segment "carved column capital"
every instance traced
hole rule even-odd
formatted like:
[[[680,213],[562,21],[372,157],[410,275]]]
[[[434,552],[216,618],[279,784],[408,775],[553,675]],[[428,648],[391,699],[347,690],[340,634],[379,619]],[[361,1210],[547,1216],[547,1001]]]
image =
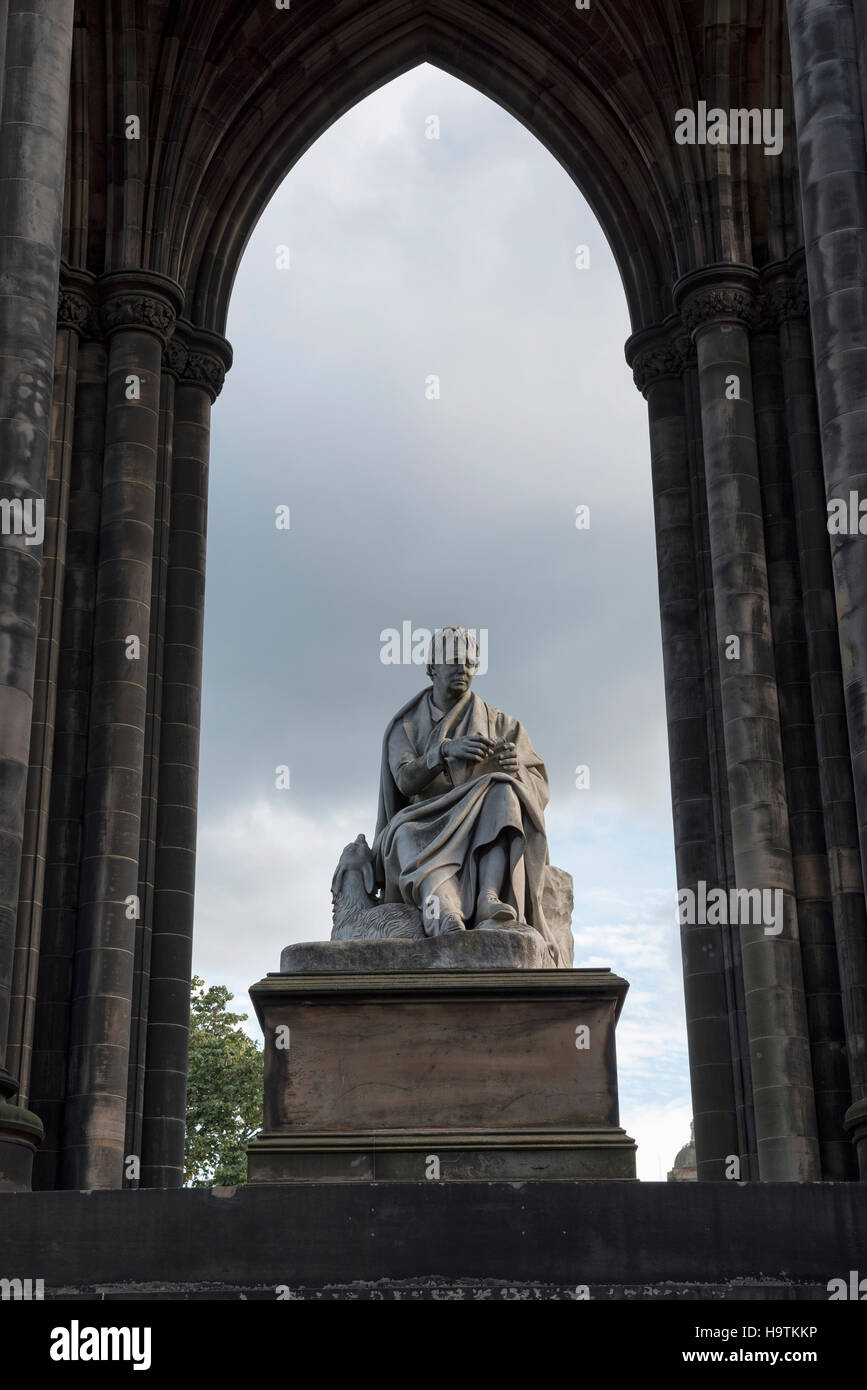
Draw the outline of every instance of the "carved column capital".
[[[755,303],[755,310],[751,325],[753,334],[767,333],[772,335],[776,334],[778,322],[777,318],[776,307],[769,292],[767,291],[757,296]]]
[[[222,390],[226,369],[223,361],[214,353],[191,350],[188,355],[187,362],[181,379],[201,386],[207,390],[213,402]]]
[[[151,331],[165,341],[174,326],[175,314],[171,305],[156,296],[125,293],[116,293],[103,302],[101,312],[102,322],[107,335],[118,329],[132,327]]]
[[[231,346],[225,338],[211,331],[197,328],[185,321],[179,321],[175,334],[167,346],[165,367],[175,378],[179,384],[191,384],[204,388],[213,403],[222,389],[226,372],[231,366],[233,356]]]
[[[106,337],[121,329],[135,328],[155,334],[164,344],[171,334],[183,303],[183,291],[175,282],[153,272],[139,271],[120,271],[103,276],[98,283],[101,297],[100,317]]]
[[[165,372],[176,380],[180,379],[184,372],[189,354],[188,350],[182,340],[175,333],[167,342],[164,351],[162,367]]]
[[[703,327],[728,321],[750,328],[755,324],[758,312],[757,295],[758,276],[752,268],[720,263],[682,278],[675,287],[675,300],[686,328],[693,335]]]
[[[93,276],[84,271],[72,268],[61,263],[58,297],[57,328],[73,331],[81,338],[91,338],[98,335],[99,329],[96,312],[95,280]]]
[[[682,317],[689,331],[693,333],[703,325],[724,320],[733,320],[750,327],[755,323],[757,315],[756,299],[752,291],[736,286],[718,286],[696,290],[685,299],[681,308]]]
[[[779,281],[771,286],[766,294],[774,324],[776,327],[791,319],[809,317],[809,293],[805,274],[802,273],[793,278]]]
[[[83,335],[92,311],[91,303],[86,295],[77,290],[71,289],[65,289],[61,286],[58,298],[57,326],[75,331],[79,336]]]
[[[667,327],[636,334],[627,343],[625,348],[628,363],[632,366],[635,385],[645,395],[652,384],[665,378],[679,378],[694,356],[694,349],[689,335],[679,331],[676,323]]]

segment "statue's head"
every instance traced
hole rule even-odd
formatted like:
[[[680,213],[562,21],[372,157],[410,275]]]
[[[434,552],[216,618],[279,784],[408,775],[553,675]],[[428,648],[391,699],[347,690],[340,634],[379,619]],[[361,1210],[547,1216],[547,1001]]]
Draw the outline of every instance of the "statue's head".
[[[451,704],[468,690],[479,666],[479,653],[475,635],[466,628],[451,626],[436,631],[433,635],[428,652],[427,673],[433,684],[433,696],[438,705]]]

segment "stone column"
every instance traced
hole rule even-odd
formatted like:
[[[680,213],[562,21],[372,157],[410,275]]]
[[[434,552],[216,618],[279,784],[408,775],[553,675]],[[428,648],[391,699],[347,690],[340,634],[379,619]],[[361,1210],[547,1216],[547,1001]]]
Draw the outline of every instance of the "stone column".
[[[678,889],[697,893],[700,880],[716,887],[718,874],[703,661],[700,606],[691,487],[687,411],[682,374],[690,346],[688,337],[672,338],[663,330],[636,335],[627,345],[627,358],[633,366],[634,380],[648,402],[662,637]],[[730,1013],[722,932],[718,925],[683,923],[681,933],[689,1053],[699,1179],[718,1180],[725,1178],[728,1157],[739,1152],[730,1037]]]
[[[166,589],[165,638],[154,895],[142,1149],[142,1186],[181,1186],[183,1177],[186,1085],[188,1057],[203,628],[210,411],[231,361],[231,346],[221,337],[182,325],[173,344],[172,369],[176,379],[168,569]]]
[[[24,820],[39,598],[40,544],[28,545],[11,508],[44,503],[49,443],[49,413],[52,390],[74,0],[57,0],[49,6],[34,6],[31,0],[7,0],[0,22],[3,29],[0,122],[0,337],[0,500],[5,504],[0,533],[0,625],[3,635],[0,669],[0,786],[4,811],[0,830],[0,1186],[29,1186],[34,1140],[42,1129],[35,1117],[8,1105],[18,1085],[6,1068],[5,1059]]]
[[[19,906],[8,1043],[8,1062],[19,1082],[20,1103],[28,1104],[30,1092],[30,1066],[33,1042],[55,726],[55,718],[66,555],[67,530],[79,342],[79,338],[91,312],[89,276],[66,274],[59,298],[48,480],[46,485],[45,538],[42,555],[40,603],[24,838],[19,894]]]
[[[713,582],[697,362],[694,345],[690,344],[683,371],[697,581],[705,709],[714,828],[716,885],[727,890],[735,885],[735,880],[720,681]],[[741,1179],[757,1176],[758,1170],[740,943],[736,926],[720,929],[720,942],[724,967],[738,1143],[733,1152],[739,1157]]]
[[[687,427],[687,447],[690,477],[690,496],[692,510],[704,682],[705,687],[704,704],[710,766],[716,852],[716,877],[721,886],[733,883],[734,875],[720,688],[712,566],[710,544],[697,363],[694,345],[690,342],[691,350],[686,359],[682,376]]]
[[[775,310],[770,294],[760,299],[760,315],[753,329],[751,347],[762,504],[789,823],[818,1130],[823,1179],[846,1180],[853,1176],[854,1156],[842,1123],[850,1098],[822,802],[788,446],[786,412]]]
[[[175,361],[187,353],[177,340],[177,330],[166,346],[160,388],[160,417],[156,477],[156,490],[148,662],[148,681],[139,859],[139,897],[142,911],[136,927],[135,959],[130,1038],[130,1064],[127,1103],[127,1152],[141,1156],[144,1091],[146,1063],[151,942],[153,916],[162,703],[166,585],[171,504],[171,479],[174,421]],[[139,1186],[140,1176],[129,1185]]]
[[[161,276],[131,270],[107,275],[100,281],[103,319],[109,342],[105,450],[102,489],[84,832],[70,1036],[69,1081],[65,1115],[63,1182],[66,1187],[89,1188],[122,1185],[135,936],[138,907],[139,848],[144,750],[160,380],[163,348],[183,299],[178,286]]]
[[[793,84],[818,406],[823,451],[826,499],[867,500],[867,342],[863,328],[867,319],[867,149],[864,102],[867,85],[865,27],[859,0],[788,0]],[[831,536],[832,559],[862,866],[867,865],[867,541],[862,534]],[[850,1111],[850,1128],[858,1150],[862,1176],[867,1178],[867,1097],[861,1096]]]
[[[36,1160],[33,1184],[43,1190],[59,1187],[67,1076],[72,987],[86,783],[101,494],[105,433],[107,354],[96,317],[92,315],[79,348],[57,702],[39,961],[38,990],[31,1078],[31,1099],[45,1126],[45,1139]]]
[[[783,925],[778,935],[767,934],[764,924],[740,924],[760,1179],[784,1181],[817,1180],[820,1170],[807,1019],[800,957],[774,657],[753,404],[748,326],[753,310],[752,273],[722,266],[689,276],[676,287],[676,298],[697,350],[720,675],[737,888],[782,891]],[[727,660],[730,636],[739,639],[739,658]]]
[[[794,276],[774,284],[770,292],[778,325],[786,407],[787,432],[801,576],[802,600],[809,661],[823,815],[852,1102],[867,1099],[867,919],[836,610],[819,428],[806,281],[800,268]],[[867,1148],[861,1151],[861,1177],[867,1176]]]

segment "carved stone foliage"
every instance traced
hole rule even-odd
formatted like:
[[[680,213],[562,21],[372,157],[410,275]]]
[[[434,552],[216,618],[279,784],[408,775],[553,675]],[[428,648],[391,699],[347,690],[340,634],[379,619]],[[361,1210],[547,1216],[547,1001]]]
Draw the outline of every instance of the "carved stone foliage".
[[[102,321],[106,332],[128,327],[150,329],[165,338],[170,333],[175,321],[175,313],[171,306],[161,299],[148,294],[134,293],[120,293],[110,297],[103,303],[101,311]]]
[[[691,333],[704,324],[722,319],[734,319],[748,326],[754,322],[756,314],[756,299],[751,290],[731,285],[719,285],[698,289],[687,296],[681,308],[681,314],[685,324]]]
[[[796,279],[781,281],[773,285],[766,296],[775,327],[792,318],[809,318],[809,294],[806,276],[800,275]]]
[[[93,306],[89,298],[80,290],[62,287],[59,293],[57,323],[58,329],[68,329],[74,331],[80,336],[88,336],[93,327]]]
[[[204,388],[214,401],[219,394],[225,380],[226,364],[215,352],[203,350],[199,347],[189,346],[181,337],[173,336],[167,341],[163,361],[163,368],[179,383],[190,383]]]
[[[655,381],[668,377],[679,377],[694,358],[694,347],[688,334],[678,334],[677,336],[654,342],[638,352],[633,362],[633,378],[636,386],[643,394]]]
[[[181,379],[203,386],[214,400],[222,388],[225,376],[225,365],[215,354],[197,350],[190,350]]]
[[[166,344],[163,357],[163,370],[176,379],[180,379],[186,366],[189,354],[186,346],[179,338],[172,336]]]
[[[148,293],[144,286],[141,290],[122,288],[110,290],[99,305],[99,285],[89,290],[87,285],[80,285],[72,272],[67,283],[61,283],[58,299],[57,327],[73,330],[82,338],[101,339],[116,330],[127,328],[143,328],[157,334],[164,341],[163,370],[180,382],[195,384],[207,391],[213,402],[220,393],[232,355],[230,345],[217,335],[198,330],[184,321],[178,322],[175,308],[159,294]]]

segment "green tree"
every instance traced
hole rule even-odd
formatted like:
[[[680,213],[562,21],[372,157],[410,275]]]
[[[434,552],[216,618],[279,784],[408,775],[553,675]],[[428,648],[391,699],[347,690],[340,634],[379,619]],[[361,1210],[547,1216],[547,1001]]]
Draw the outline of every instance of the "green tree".
[[[245,1145],[261,1126],[264,1064],[262,1049],[237,1026],[245,1021],[248,1015],[228,1012],[226,1007],[233,994],[223,985],[206,986],[202,978],[194,976],[191,983],[191,1023],[186,1122],[185,1181],[190,1186],[235,1185],[246,1182]]]

